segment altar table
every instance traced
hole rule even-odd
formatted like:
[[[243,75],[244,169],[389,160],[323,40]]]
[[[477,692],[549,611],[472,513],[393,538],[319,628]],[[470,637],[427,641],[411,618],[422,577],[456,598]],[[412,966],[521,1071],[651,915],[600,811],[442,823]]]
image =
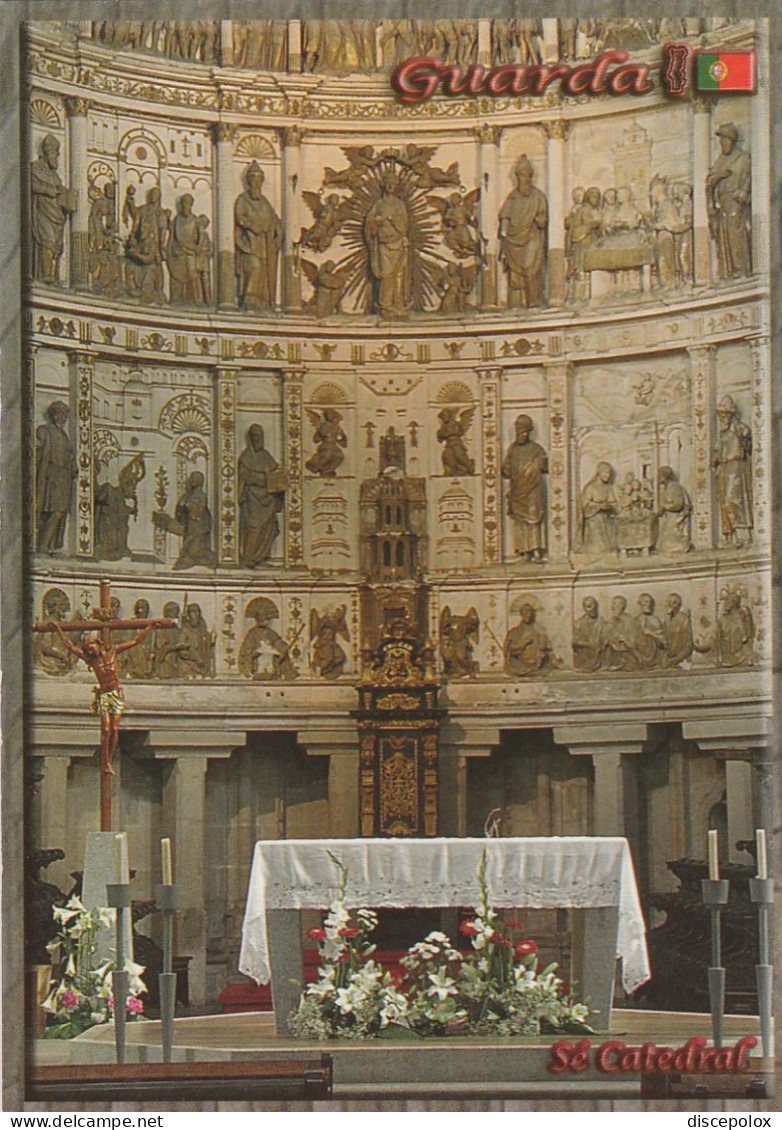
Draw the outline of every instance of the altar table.
[[[622,983],[631,992],[650,978],[644,923],[628,842],[620,837],[509,837],[503,838],[292,840],[259,841],[255,847],[242,934],[239,969],[260,984],[271,980],[277,1027],[282,1032],[299,993],[289,980],[301,978],[301,936],[298,911],[304,908],[326,908],[336,896],[340,877],[327,852],[331,852],[347,871],[346,904],[351,908],[476,906],[479,900],[478,869],[482,853],[486,851],[486,877],[491,905],[498,908],[576,908],[583,912],[583,929],[576,961],[577,996],[598,1012],[597,1027],[606,1031],[610,1020],[616,956],[622,960]]]

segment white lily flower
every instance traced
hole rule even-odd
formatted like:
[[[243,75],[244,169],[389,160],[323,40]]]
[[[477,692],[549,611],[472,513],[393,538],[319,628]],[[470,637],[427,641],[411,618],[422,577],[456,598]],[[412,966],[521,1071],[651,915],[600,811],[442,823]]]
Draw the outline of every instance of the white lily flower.
[[[453,995],[451,990],[455,987],[455,981],[447,976],[447,970],[445,966],[441,966],[437,973],[429,973],[428,978],[432,983],[430,988],[426,991],[428,996],[436,996],[438,1000],[443,1001]]]

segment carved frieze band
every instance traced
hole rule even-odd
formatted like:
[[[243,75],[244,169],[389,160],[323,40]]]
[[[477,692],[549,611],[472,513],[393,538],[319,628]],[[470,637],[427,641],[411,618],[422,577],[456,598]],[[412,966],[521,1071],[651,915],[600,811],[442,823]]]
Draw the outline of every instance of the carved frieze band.
[[[754,537],[761,546],[768,546],[771,534],[770,513],[770,500],[771,490],[767,472],[768,422],[771,416],[769,358],[770,341],[766,335],[751,340],[752,366],[752,432],[753,436],[752,469],[754,523]]]
[[[287,565],[301,565],[303,561],[303,505],[302,404],[303,369],[285,371],[284,376],[284,406],[286,473],[287,483],[285,526],[286,532],[285,559]]]
[[[712,492],[711,458],[713,443],[713,383],[717,346],[710,344],[688,348],[691,366],[693,425],[694,479],[693,500],[693,540],[696,548],[710,549],[713,545]]]
[[[480,380],[483,464],[484,563],[500,563],[502,555],[501,549],[502,541],[500,459],[500,436],[499,431],[500,409],[500,378],[502,370],[496,366],[477,370]]]
[[[238,538],[236,444],[236,411],[238,371],[228,368],[217,368],[218,433],[219,501],[218,509],[219,519],[218,536],[220,564],[238,564]]]
[[[571,431],[568,390],[568,379],[573,367],[568,362],[557,362],[546,366],[549,425],[549,523],[548,538],[550,559],[567,559],[569,545],[568,516],[569,506],[569,480],[568,437]]]
[[[86,352],[73,352],[70,357],[76,396],[76,451],[77,467],[76,490],[76,556],[92,556],[94,549],[94,498],[93,401],[94,355]]]

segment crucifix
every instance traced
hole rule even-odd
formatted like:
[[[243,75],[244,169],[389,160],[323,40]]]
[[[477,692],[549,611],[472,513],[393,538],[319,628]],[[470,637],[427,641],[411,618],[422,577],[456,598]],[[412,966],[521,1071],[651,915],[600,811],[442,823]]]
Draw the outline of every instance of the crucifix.
[[[99,606],[92,609],[92,618],[63,624],[56,621],[35,624],[33,630],[37,632],[57,632],[66,648],[85,663],[96,677],[97,684],[93,689],[92,711],[100,718],[101,776],[100,787],[100,815],[101,831],[111,831],[111,779],[114,774],[111,759],[119,741],[119,724],[125,705],[117,667],[117,654],[136,646],[155,628],[173,628],[178,626],[176,621],[171,619],[117,619],[112,616],[112,601],[109,580],[102,580],[100,584]],[[120,643],[112,643],[111,632],[124,629],[141,629],[134,638]],[[97,632],[80,647],[71,642],[65,632]]]

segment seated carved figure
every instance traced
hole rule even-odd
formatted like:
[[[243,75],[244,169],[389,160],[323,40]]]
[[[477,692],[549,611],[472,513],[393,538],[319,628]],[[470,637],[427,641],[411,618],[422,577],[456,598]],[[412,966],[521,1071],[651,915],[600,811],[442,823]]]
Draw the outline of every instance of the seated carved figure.
[[[523,604],[520,610],[520,623],[507,634],[504,647],[505,669],[506,673],[514,677],[525,677],[536,673],[552,665],[552,650],[547,634],[536,622],[536,612],[531,604]]]

